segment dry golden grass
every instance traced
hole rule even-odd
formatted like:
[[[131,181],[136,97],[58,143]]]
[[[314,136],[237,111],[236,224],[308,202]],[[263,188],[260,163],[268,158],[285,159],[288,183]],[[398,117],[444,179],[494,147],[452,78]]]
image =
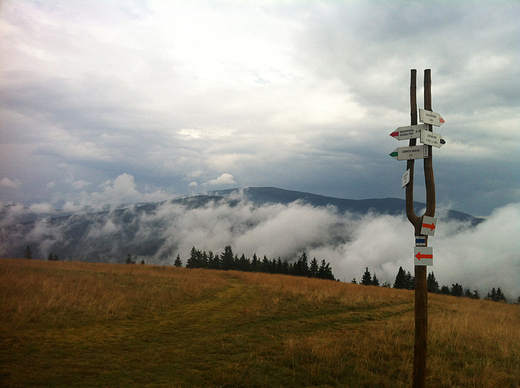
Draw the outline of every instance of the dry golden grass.
[[[0,259],[0,386],[13,387],[36,386],[106,386],[245,387],[301,387],[310,386],[333,387],[407,387],[411,385],[414,335],[414,292],[279,275],[152,266],[57,262]],[[488,388],[520,386],[520,306],[429,294],[428,387],[461,387]]]
[[[21,325],[31,322],[44,322],[48,324],[60,324],[77,314],[98,319],[127,316],[142,308],[152,311],[177,304],[184,298],[198,295],[204,291],[222,287],[228,282],[214,271],[194,270],[190,271],[182,268],[159,266],[125,265],[111,265],[95,263],[73,262],[56,262],[14,259],[0,259],[0,313],[3,323]]]

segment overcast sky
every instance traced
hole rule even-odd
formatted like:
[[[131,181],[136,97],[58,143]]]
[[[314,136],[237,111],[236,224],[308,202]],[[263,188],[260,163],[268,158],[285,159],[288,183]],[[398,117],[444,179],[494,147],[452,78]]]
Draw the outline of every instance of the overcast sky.
[[[393,160],[388,153],[408,143],[388,136],[396,127],[410,125],[409,91],[410,69],[418,69],[418,104],[423,107],[422,86],[424,69],[432,69],[433,111],[440,112],[446,123],[436,130],[448,143],[433,151],[438,204],[479,216],[490,215],[493,210],[520,201],[520,7],[519,1],[425,1],[241,1],[41,1],[3,0],[0,9],[0,201],[76,209],[88,204],[149,201],[215,189],[250,186],[271,186],[351,199],[390,197],[404,198],[401,180],[406,162]],[[423,180],[416,183],[416,200],[425,201]],[[422,161],[415,165],[422,171]]]

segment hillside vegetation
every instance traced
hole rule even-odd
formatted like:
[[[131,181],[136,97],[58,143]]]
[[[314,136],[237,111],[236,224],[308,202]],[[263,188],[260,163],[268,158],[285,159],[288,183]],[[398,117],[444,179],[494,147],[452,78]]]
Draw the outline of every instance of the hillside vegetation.
[[[0,259],[0,387],[138,386],[166,387],[410,387],[413,363],[414,321],[414,291],[392,289],[281,275],[141,265],[128,265],[10,259]],[[520,306],[429,294],[429,312],[428,387],[520,387]]]

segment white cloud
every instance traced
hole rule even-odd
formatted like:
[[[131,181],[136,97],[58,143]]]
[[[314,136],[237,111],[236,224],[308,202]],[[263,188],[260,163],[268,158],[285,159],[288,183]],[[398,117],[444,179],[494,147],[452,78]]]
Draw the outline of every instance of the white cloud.
[[[19,188],[23,185],[22,184],[19,180],[15,179],[16,180],[10,180],[10,179],[6,177],[1,180],[0,181],[0,187],[10,188],[15,189]]]
[[[228,173],[223,173],[222,175],[215,179],[211,180],[206,183],[209,185],[221,185],[232,184],[236,184],[232,175]]]
[[[93,191],[89,193],[84,190],[78,193],[71,199],[65,202],[63,206],[63,211],[78,211],[87,208],[95,209],[99,210],[109,205],[119,205],[125,203],[148,202],[160,202],[172,197],[162,189],[158,189],[154,191],[146,192],[141,192],[137,187],[134,176],[125,173],[116,177],[113,181],[109,180],[104,182],[100,187],[102,191]],[[78,187],[90,186],[90,182],[76,182]]]
[[[48,214],[52,213],[54,209],[53,208],[51,204],[45,203],[41,203],[39,204],[34,204],[30,206],[29,205],[28,211],[29,213],[42,214]]]

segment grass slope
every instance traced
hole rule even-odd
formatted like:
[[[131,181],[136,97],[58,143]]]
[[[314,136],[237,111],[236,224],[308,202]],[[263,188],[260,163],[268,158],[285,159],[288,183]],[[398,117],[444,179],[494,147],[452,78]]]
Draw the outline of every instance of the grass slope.
[[[144,386],[156,387],[410,387],[413,362],[413,292],[278,275],[218,271],[154,266],[56,262],[0,258],[0,387]],[[520,387],[520,306],[435,295],[429,295],[429,322],[428,387]]]

